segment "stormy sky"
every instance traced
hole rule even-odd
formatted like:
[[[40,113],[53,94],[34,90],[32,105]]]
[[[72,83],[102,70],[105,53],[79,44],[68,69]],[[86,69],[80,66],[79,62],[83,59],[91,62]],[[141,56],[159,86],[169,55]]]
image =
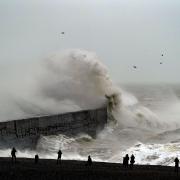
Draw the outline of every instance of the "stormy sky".
[[[65,49],[74,48],[80,48],[96,52],[103,63],[108,67],[111,76],[114,81],[121,83],[179,83],[180,71],[180,0],[25,0],[0,0],[0,78],[1,82],[14,83],[14,78],[20,76],[25,76],[26,73],[32,73],[36,62],[54,52]],[[138,68],[133,68],[134,65]]]

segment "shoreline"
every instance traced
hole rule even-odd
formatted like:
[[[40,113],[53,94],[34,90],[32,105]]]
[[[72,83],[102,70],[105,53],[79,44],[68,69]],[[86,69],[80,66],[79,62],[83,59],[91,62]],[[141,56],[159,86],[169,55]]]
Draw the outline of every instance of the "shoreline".
[[[179,176],[174,172],[174,167],[169,166],[151,165],[135,165],[133,170],[125,168],[119,163],[95,162],[93,162],[92,166],[87,166],[86,161],[70,160],[62,160],[61,164],[56,164],[56,160],[50,159],[39,159],[39,163],[37,164],[34,163],[34,159],[28,158],[17,158],[17,162],[13,165],[10,158],[6,157],[0,157],[0,179],[3,180],[22,180],[26,179],[31,180],[49,180],[51,179],[56,180],[60,179],[67,180],[88,180],[92,179],[103,180],[127,180],[131,179],[136,180],[145,180],[143,179],[150,180],[156,179],[165,180],[180,179],[180,173]]]

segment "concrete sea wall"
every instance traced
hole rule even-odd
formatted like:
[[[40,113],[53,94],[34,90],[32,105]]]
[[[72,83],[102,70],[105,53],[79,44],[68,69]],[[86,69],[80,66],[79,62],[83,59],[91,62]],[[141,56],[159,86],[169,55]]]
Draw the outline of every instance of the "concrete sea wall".
[[[107,122],[107,109],[105,108],[100,108],[102,109],[88,110],[83,111],[61,114],[54,115],[48,116],[36,117],[32,118],[16,120],[5,122],[1,122],[0,125],[0,137],[15,136],[16,138],[33,137],[37,137],[41,135],[52,135],[57,134],[74,135],[81,133],[86,133],[92,136],[95,136],[97,132],[98,131],[104,128],[104,127]]]

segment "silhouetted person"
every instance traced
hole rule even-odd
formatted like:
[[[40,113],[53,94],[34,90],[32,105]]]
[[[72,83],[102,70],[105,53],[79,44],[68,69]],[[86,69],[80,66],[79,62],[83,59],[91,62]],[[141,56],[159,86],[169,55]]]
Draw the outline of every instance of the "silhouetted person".
[[[92,164],[92,160],[89,154],[87,164],[89,166],[93,165]]]
[[[132,153],[130,160],[130,168],[133,169],[133,166],[135,162],[135,157]]]
[[[61,165],[61,161],[62,151],[60,149],[57,154],[58,154],[57,163],[58,165],[59,161]]]
[[[176,157],[174,161],[175,163],[175,171],[178,175],[179,165],[179,159]]]
[[[17,152],[15,148],[13,147],[11,151],[12,161],[12,163],[16,162],[16,152]]]
[[[128,154],[126,154],[125,159],[125,167],[128,168],[129,162],[129,158]]]
[[[37,164],[39,160],[39,157],[37,153],[35,156],[35,164]]]

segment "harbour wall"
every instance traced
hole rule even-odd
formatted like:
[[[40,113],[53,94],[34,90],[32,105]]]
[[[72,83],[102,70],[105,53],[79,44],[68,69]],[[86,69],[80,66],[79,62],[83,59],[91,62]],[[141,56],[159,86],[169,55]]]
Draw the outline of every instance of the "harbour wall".
[[[36,117],[25,119],[16,120],[4,122],[0,122],[0,136],[1,138],[10,136],[10,137],[14,136],[15,138],[36,137],[41,136],[39,135],[44,135],[49,136],[47,135],[64,134],[70,136],[79,134],[80,133],[86,133],[92,136],[96,136],[97,132],[103,129],[105,125],[107,122],[107,109],[105,108],[100,108],[102,109],[88,110],[82,111],[69,113],[46,116]]]

